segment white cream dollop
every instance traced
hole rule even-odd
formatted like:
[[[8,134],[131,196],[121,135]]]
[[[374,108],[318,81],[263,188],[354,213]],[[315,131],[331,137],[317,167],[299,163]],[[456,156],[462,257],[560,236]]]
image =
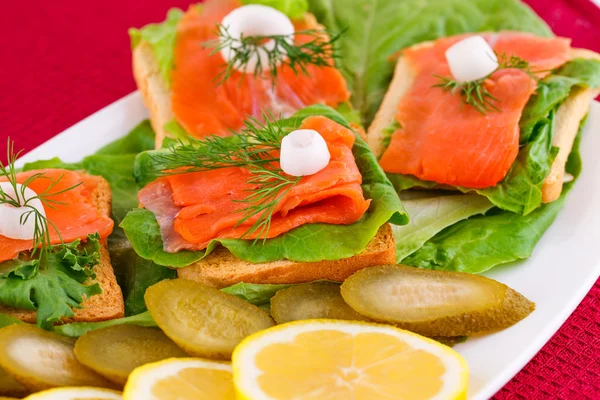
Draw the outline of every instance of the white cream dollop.
[[[267,6],[254,4],[238,7],[222,19],[221,25],[227,29],[230,36],[236,39],[240,39],[242,35],[247,36],[263,36],[284,35],[288,37],[286,40],[289,44],[293,43],[295,30],[292,22],[285,14],[274,8]],[[260,47],[256,53],[252,53],[249,61],[244,65],[233,65],[233,68],[244,73],[253,74],[256,70],[259,61],[262,68],[265,71],[269,69],[269,61],[268,52],[275,48],[275,40],[269,40]],[[226,62],[230,62],[235,54],[235,48],[229,47],[221,48],[221,54]]]
[[[456,43],[446,50],[445,55],[450,68],[451,73],[455,80],[460,83],[478,80],[483,78],[495,71],[498,67],[498,61],[496,55],[491,47],[482,36],[471,36]]]
[[[330,160],[330,154],[325,140],[317,131],[310,129],[300,129],[292,132],[283,138],[280,153],[280,162],[282,170],[286,173],[293,176],[302,176],[315,174],[327,166]]]
[[[27,221],[21,221],[25,218],[23,215],[31,211],[33,206],[41,215],[46,216],[43,204],[39,199],[35,198],[37,194],[35,191],[27,187],[23,189],[22,184],[17,184],[18,199],[19,203],[23,205],[26,201],[28,206],[14,207],[8,204],[0,204],[0,235],[11,239],[30,240],[34,239],[35,221],[35,217],[32,213],[27,219]],[[17,195],[12,185],[7,182],[1,182],[0,188],[6,195],[17,200]],[[24,192],[25,198],[21,197]]]

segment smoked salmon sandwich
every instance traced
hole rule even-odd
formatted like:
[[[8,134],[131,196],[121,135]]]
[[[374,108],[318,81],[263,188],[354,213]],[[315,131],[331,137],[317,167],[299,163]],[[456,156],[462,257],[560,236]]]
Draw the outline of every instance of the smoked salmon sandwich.
[[[408,217],[394,189],[366,144],[355,132],[342,115],[327,106],[315,105],[301,110],[289,118],[279,120],[268,114],[259,119],[250,117],[240,132],[228,137],[213,136],[173,143],[167,148],[140,154],[136,161],[136,178],[142,187],[138,197],[142,208],[131,211],[120,225],[140,256],[160,265],[177,269],[179,276],[221,288],[240,283],[288,284],[325,280],[342,281],[361,268],[395,262],[395,245],[389,223],[400,225],[408,223]]]
[[[242,129],[247,115],[261,120],[263,110],[269,109],[274,115],[286,117],[309,105],[322,104],[335,108],[346,104],[350,96],[344,78],[334,66],[336,42],[342,32],[331,36],[306,9],[304,2],[278,2],[279,9],[248,1],[232,0],[209,0],[197,5],[192,5],[186,12],[172,8],[164,22],[130,30],[132,40],[134,77],[149,111],[152,125],[156,133],[157,149],[166,136],[179,137],[189,135],[197,139],[214,134],[223,136]]]
[[[600,55],[588,50],[570,48],[570,39],[538,37],[530,33],[501,32],[480,35],[466,34],[419,44],[402,51],[396,66],[394,79],[368,132],[369,142],[383,169],[390,174],[398,175],[394,179],[402,190],[412,187],[441,187],[478,192],[486,196],[498,207],[526,215],[543,203],[553,202],[561,195],[565,166],[581,123],[588,112],[590,103],[600,91]]]
[[[402,198],[411,217],[411,225],[394,230],[398,248],[397,261],[411,266],[481,273],[495,265],[528,257],[545,230],[550,226],[564,202],[566,193],[581,170],[578,146],[578,136],[592,101],[600,92],[600,56],[592,51],[572,48],[569,39],[514,31],[467,33],[417,44],[399,51],[393,79],[368,132],[368,142],[383,169]]]
[[[121,290],[117,283],[107,248],[107,239],[113,229],[113,221],[110,217],[111,193],[107,182],[102,178],[89,175],[85,173],[57,169],[39,170],[17,173],[14,166],[16,158],[10,153],[7,166],[0,164],[0,313],[7,314],[29,323],[36,323],[47,330],[57,323],[74,321],[91,322],[123,317],[124,308]]]

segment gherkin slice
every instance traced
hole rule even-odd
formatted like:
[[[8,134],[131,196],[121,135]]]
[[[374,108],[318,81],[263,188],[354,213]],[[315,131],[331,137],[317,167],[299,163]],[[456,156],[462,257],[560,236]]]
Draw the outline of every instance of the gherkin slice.
[[[74,341],[51,332],[45,331],[33,325],[24,324],[20,325],[14,325],[0,329],[0,365],[4,370],[29,391],[33,392],[61,386],[87,386],[112,388],[116,386],[80,363],[76,358],[73,351]]]
[[[502,283],[481,276],[464,273],[426,270],[398,265],[390,265],[363,269],[347,279],[341,286],[341,293],[345,301],[355,310],[363,315],[376,321],[393,324],[405,329],[427,336],[467,336],[475,333],[501,329],[511,326],[531,313],[535,308],[535,304],[517,292]]]
[[[368,319],[354,310],[346,304],[340,293],[340,285],[332,282],[316,282],[310,283],[302,284],[278,291],[275,296],[271,299],[271,315],[278,324],[299,320],[327,318],[325,319],[332,319],[349,320],[368,321]]]
[[[24,397],[29,392],[10,375],[0,368],[0,396],[6,396]],[[0,400],[2,400],[2,397],[0,397]]]
[[[151,315],[158,325],[168,337],[189,354],[194,356],[226,360],[230,359],[235,346],[246,337],[254,333],[272,327],[274,323],[267,313],[255,306],[234,296],[196,282],[182,279],[175,279],[162,281],[148,289],[145,295],[146,304]]]
[[[77,358],[81,363],[113,382],[124,386],[130,373],[139,366],[173,357],[186,357],[187,353],[182,350],[159,329],[128,325],[120,325],[88,332],[76,341],[74,350]]]

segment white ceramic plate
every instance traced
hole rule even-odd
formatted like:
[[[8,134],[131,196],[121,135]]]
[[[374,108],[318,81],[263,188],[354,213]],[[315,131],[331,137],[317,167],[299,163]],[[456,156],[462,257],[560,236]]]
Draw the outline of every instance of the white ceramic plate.
[[[594,103],[582,142],[582,153],[584,161],[583,173],[569,197],[565,208],[537,246],[534,255],[526,261],[496,268],[486,275],[509,285],[537,303],[536,311],[527,318],[511,328],[492,334],[471,339],[455,348],[467,359],[470,370],[470,382],[469,395],[471,399],[484,400],[489,399],[527,363],[551,337],[576,307],[600,275],[600,206],[600,186],[597,181],[600,176],[600,134],[600,103]],[[93,153],[101,147],[124,135],[147,116],[139,93],[135,92],[114,103],[63,132],[21,159],[20,163],[55,157],[71,162],[78,161],[83,157]]]

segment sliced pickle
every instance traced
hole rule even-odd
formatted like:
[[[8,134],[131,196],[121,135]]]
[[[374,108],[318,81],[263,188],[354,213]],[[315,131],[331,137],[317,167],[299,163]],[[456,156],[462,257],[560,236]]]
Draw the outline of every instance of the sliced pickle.
[[[12,377],[6,373],[3,369],[0,368],[0,396],[6,396],[24,397],[28,392],[25,388]],[[0,397],[0,400],[2,400],[2,397]]]
[[[124,385],[130,373],[139,366],[173,357],[187,357],[186,353],[182,350],[161,331],[155,328],[148,328],[131,325],[120,325],[94,331],[90,331],[77,340],[74,350],[77,358],[80,362],[116,384]]]
[[[146,305],[153,318],[161,329],[176,343],[189,354],[194,356],[228,360],[237,344],[246,337],[254,333],[271,327],[274,323],[267,313],[255,306],[234,296],[196,282],[182,279],[175,279],[162,281],[148,289],[145,295]]]
[[[535,304],[517,292],[502,283],[480,276],[464,273],[426,270],[403,266],[388,265],[363,269],[347,279],[341,286],[341,293],[345,301],[356,311],[376,321],[394,324],[402,328],[427,336],[439,336],[446,337],[470,335],[474,333],[502,329],[512,325],[529,315],[535,308]]]
[[[368,319],[354,310],[346,304],[340,293],[340,285],[332,282],[317,282],[302,284],[278,291],[275,296],[271,299],[271,315],[278,324],[299,320],[326,318],[331,319],[349,320],[368,321]]]
[[[0,330],[0,365],[4,370],[29,391],[38,391],[61,386],[88,386],[113,388],[116,386],[77,361],[73,351],[74,341],[51,332],[45,331],[33,325],[23,324],[10,326]]]

